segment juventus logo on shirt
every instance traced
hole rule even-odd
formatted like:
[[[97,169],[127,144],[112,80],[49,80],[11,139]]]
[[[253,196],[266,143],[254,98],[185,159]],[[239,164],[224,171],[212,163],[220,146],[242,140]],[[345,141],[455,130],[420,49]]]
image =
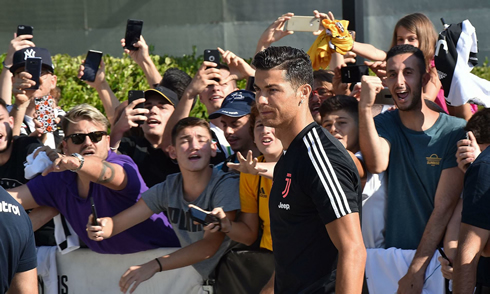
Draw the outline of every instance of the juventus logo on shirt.
[[[283,198],[286,198],[289,192],[290,187],[291,183],[291,174],[289,173],[287,173],[287,176],[285,180],[286,180],[286,186],[283,192],[282,191]]]

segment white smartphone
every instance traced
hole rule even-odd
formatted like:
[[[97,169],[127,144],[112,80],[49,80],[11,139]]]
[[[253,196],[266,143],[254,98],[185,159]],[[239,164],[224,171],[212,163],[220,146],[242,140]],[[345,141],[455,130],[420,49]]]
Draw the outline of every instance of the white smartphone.
[[[292,16],[291,19],[287,21],[285,26],[285,30],[295,31],[312,32],[318,31],[320,28],[320,20],[321,19],[310,16]]]

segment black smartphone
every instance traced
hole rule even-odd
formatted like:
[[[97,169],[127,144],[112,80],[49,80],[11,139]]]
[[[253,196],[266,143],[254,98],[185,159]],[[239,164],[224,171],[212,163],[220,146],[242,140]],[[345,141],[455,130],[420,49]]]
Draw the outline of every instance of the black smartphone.
[[[204,61],[206,61],[213,62],[217,64],[217,68],[219,68],[220,64],[220,54],[218,50],[216,49],[208,49],[204,50]]]
[[[40,57],[30,57],[25,60],[25,71],[32,75],[31,81],[32,80],[36,82],[36,84],[35,85],[26,89],[39,89],[41,73],[42,65],[42,58]]]
[[[17,30],[17,37],[21,35],[33,35],[33,28],[32,26],[24,25],[18,25]],[[29,40],[31,40],[30,38]]]
[[[134,100],[145,97],[144,92],[145,91],[135,90],[131,90],[129,91],[128,92],[128,104],[133,102]],[[135,108],[144,108],[144,103],[140,103],[136,105]],[[143,121],[137,121],[138,125],[141,125],[145,122]]]
[[[392,95],[389,89],[388,88],[384,88],[376,95],[375,102],[373,103],[377,104],[390,105],[394,105],[394,103]]]
[[[206,211],[205,211],[200,208],[196,206],[192,205],[191,207],[190,205],[190,214],[192,219],[197,222],[204,225],[207,225],[215,222],[220,223],[220,219]]]
[[[126,49],[135,51],[139,49],[139,48],[133,46],[133,44],[139,41],[142,31],[143,21],[141,20],[128,19],[126,28],[125,39],[125,47]]]
[[[255,78],[254,76],[250,76],[247,81],[246,90],[248,91],[255,92],[254,85]]]
[[[94,202],[93,197],[90,197],[92,213],[93,217],[92,225],[97,226],[99,226],[98,220],[97,222],[98,217],[96,209]]]
[[[349,65],[341,68],[341,79],[342,83],[356,83],[361,81],[361,77],[364,75],[369,75],[369,67],[365,65]]]
[[[84,80],[92,82],[94,81],[102,58],[102,52],[93,50],[89,50],[86,57],[84,64],[84,73],[82,77],[81,76],[81,80]]]

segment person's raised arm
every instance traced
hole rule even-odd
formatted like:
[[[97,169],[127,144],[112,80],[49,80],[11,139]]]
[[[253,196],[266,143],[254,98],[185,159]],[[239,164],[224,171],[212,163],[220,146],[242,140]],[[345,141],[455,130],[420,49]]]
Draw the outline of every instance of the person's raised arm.
[[[209,85],[218,85],[218,83],[215,79],[221,80],[220,70],[216,68],[217,64],[212,62],[204,61],[200,68],[198,70],[191,82],[185,90],[179,102],[176,106],[165,127],[164,136],[162,145],[164,150],[171,145],[171,131],[178,121],[189,116],[191,110],[196,96],[205,90]]]
[[[115,112],[116,107],[118,107],[120,103],[108,83],[105,76],[105,63],[101,58],[101,63],[96,75],[94,82],[85,81],[88,85],[94,88],[97,92],[101,100],[107,117],[110,122],[113,123]],[[79,68],[78,78],[81,78],[83,75],[84,68],[83,61]]]
[[[456,206],[463,187],[463,173],[456,167],[444,169],[442,172],[438,183],[434,201],[434,209],[430,216],[415,254],[406,275],[399,281],[399,293],[413,293],[409,291],[422,292],[425,277],[425,273],[431,259],[443,237],[450,219]]]
[[[361,293],[362,291],[364,273],[366,258],[366,251],[362,237],[360,223],[360,217],[358,213],[351,213],[325,225],[327,232],[338,251],[338,258],[336,280],[335,293]]]
[[[374,46],[370,44],[358,42],[354,42],[353,47],[351,50],[352,51],[358,55],[364,58],[368,59],[372,61],[384,61],[386,58],[386,52],[382,50],[378,49]]]
[[[380,173],[386,170],[388,166],[389,160],[390,147],[387,140],[379,136],[374,121],[372,111],[372,107],[374,104],[376,94],[384,88],[379,77],[363,76],[361,86],[361,96],[359,104],[359,138],[360,148],[368,171],[372,173]]]
[[[240,80],[251,76],[255,76],[255,71],[247,62],[237,55],[230,51],[226,51],[218,47],[219,52],[222,56],[223,61],[228,65],[230,70],[230,74],[228,78],[223,81],[219,81],[222,83],[226,83],[232,80]]]
[[[142,36],[140,36],[140,40],[132,45],[140,50],[132,50],[124,49],[124,52],[128,54],[142,69],[147,79],[149,86],[153,88],[153,85],[158,84],[162,80],[162,76],[158,71],[155,65],[151,59],[149,53],[149,49],[147,44]],[[121,41],[122,48],[126,45],[124,37]]]
[[[14,124],[12,132],[13,136],[17,136],[20,135],[21,128],[27,108],[28,108],[31,101],[27,95],[26,89],[36,84],[36,82],[31,80],[32,76],[27,72],[21,72],[17,74],[12,76],[12,92],[15,96],[15,103],[12,108],[10,112],[10,116],[12,116],[14,120]]]
[[[12,104],[12,74],[9,69],[13,64],[13,56],[16,51],[29,47],[35,47],[35,44],[31,40],[33,36],[31,35],[22,35],[17,37],[15,32],[14,34],[14,39],[11,40],[6,56],[3,63],[2,71],[0,75],[0,98],[4,100],[8,106],[9,105]]]
[[[226,163],[228,167],[240,172],[241,173],[245,173],[262,176],[271,179],[273,178],[273,174],[276,162],[258,162],[258,159],[253,157],[253,153],[250,149],[246,158],[239,152],[237,152],[237,158],[239,162],[237,163],[228,162]]]
[[[96,156],[85,156],[83,161],[82,161],[76,157],[69,155],[59,154],[58,158],[54,160],[52,165],[45,169],[42,174],[44,176],[51,172],[60,172],[68,170],[76,171],[80,178],[89,180],[89,181],[100,184],[114,190],[119,191],[125,188],[128,182],[127,175],[124,169],[121,165],[108,162]]]
[[[295,14],[293,13],[286,13],[281,16],[276,20],[263,32],[258,41],[256,49],[255,54],[269,47],[273,43],[278,41],[283,38],[283,37],[294,33],[293,31],[284,30],[285,23]]]

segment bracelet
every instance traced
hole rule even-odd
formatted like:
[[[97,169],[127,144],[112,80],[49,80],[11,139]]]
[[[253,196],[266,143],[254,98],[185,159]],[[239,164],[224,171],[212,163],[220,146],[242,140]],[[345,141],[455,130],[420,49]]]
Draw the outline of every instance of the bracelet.
[[[160,268],[159,272],[162,272],[163,270],[161,263],[158,258],[155,258],[155,259],[157,262],[159,266],[159,270]]]
[[[5,69],[10,70],[11,67],[6,66],[5,61],[2,61],[2,64]]]

